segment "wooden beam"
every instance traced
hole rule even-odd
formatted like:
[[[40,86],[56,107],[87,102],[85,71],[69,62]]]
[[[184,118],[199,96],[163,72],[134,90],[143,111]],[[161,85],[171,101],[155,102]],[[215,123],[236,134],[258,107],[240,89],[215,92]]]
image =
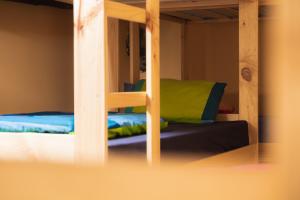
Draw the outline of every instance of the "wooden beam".
[[[233,7],[238,5],[238,0],[207,0],[195,1],[189,0],[187,1],[176,1],[162,2],[161,5],[161,11],[177,11],[190,10],[209,9],[213,9],[227,7]]]
[[[202,23],[217,23],[232,22],[237,22],[240,20],[238,19],[228,19],[230,18],[226,19],[225,18],[223,19],[219,19],[203,20],[195,20],[187,21],[187,24]],[[258,21],[262,21],[271,20],[269,21],[279,20],[279,18],[277,17],[259,17]]]
[[[239,5],[239,0],[160,0],[160,8],[162,12],[166,11],[170,11],[191,10],[208,9],[223,8],[227,8],[238,7]],[[117,0],[117,1],[130,5],[132,5],[140,7],[145,7],[145,0]],[[283,0],[259,0],[259,5],[261,6],[265,6],[280,5],[282,1]],[[58,1],[72,4],[73,0],[56,0]]]
[[[108,54],[108,84],[108,91],[111,92],[118,92],[119,90],[119,43],[120,45],[119,36],[119,19],[112,18],[108,18],[107,20],[108,26]],[[119,110],[115,109],[109,109],[109,111],[113,112],[117,112]]]
[[[258,9],[258,0],[240,0],[239,13],[239,69],[240,73],[239,78],[239,118],[242,120],[247,120],[249,125],[249,138],[250,144],[258,143],[258,70]]]
[[[131,106],[135,107],[136,106],[145,106],[146,104],[146,93],[144,92],[120,92],[118,93],[110,93],[108,99],[109,104],[109,108],[121,108]]]
[[[170,15],[170,16],[179,18],[184,20],[188,22],[190,21],[194,21],[205,20],[202,17],[194,14],[189,13],[185,11],[180,11],[176,12],[172,11],[174,12],[164,12],[164,14]]]
[[[224,19],[229,18],[229,17],[223,14],[218,13],[213,10],[193,10],[188,12],[195,14],[193,15],[197,15],[204,19]]]
[[[160,15],[160,19],[163,20],[174,22],[181,24],[185,24],[186,22],[186,20],[181,18],[166,14],[161,13]]]
[[[74,1],[74,81],[75,127],[76,136],[75,153],[75,157],[80,163],[93,162],[105,162],[107,157],[107,95],[108,91],[107,80],[107,22],[104,10],[104,0],[93,0],[85,1]]]
[[[160,9],[162,12],[169,11],[194,10],[205,9],[207,9],[226,8],[231,7],[238,7],[239,5],[239,0],[161,0],[160,3]],[[145,1],[141,0],[120,0],[121,2],[141,7],[144,7],[145,3]],[[259,5],[263,6],[274,5],[279,5],[281,0],[259,0]]]
[[[185,80],[186,76],[185,74],[186,74],[184,66],[185,66],[185,48],[186,44],[185,46],[186,29],[186,23],[182,24],[181,25],[181,80]]]
[[[160,159],[160,15],[159,0],[147,0],[146,3],[147,20],[146,27],[146,62],[147,67],[146,74],[147,108],[147,161],[152,164],[159,163]]]
[[[300,195],[298,186],[300,182],[299,175],[294,173],[295,169],[299,169],[300,165],[300,159],[296,152],[299,148],[299,135],[300,129],[299,124],[299,120],[300,105],[299,107],[300,95],[298,89],[300,82],[299,76],[300,72],[300,58],[299,54],[300,48],[300,37],[299,39],[300,29],[299,25],[300,15],[299,11],[300,1],[290,0],[285,0],[283,5],[279,10],[281,18],[279,22],[272,28],[272,41],[277,41],[272,43],[271,52],[268,56],[271,62],[268,67],[269,70],[267,74],[270,82],[269,85],[268,92],[271,91],[272,96],[268,100],[268,105],[271,105],[273,119],[271,124],[272,136],[279,140],[282,148],[278,152],[278,163],[281,163],[282,170],[286,176],[282,184],[288,188],[284,195],[289,195],[294,199],[300,199]]]
[[[105,0],[105,8],[107,16],[110,17],[114,18],[121,19],[133,22],[141,23],[145,24],[146,22],[146,13],[144,9],[137,7],[128,5],[121,3],[116,2],[108,0]]]
[[[217,117],[217,121],[234,121],[239,120],[239,114],[218,114]]]
[[[136,83],[140,78],[140,45],[139,28],[139,24],[132,22],[130,22],[130,26],[129,30],[130,34],[130,82],[132,83]]]
[[[119,40],[119,20],[117,19],[112,18],[108,18],[108,22],[107,20],[108,26],[108,68],[108,77],[109,75],[108,90],[110,92],[118,92],[119,90]]]

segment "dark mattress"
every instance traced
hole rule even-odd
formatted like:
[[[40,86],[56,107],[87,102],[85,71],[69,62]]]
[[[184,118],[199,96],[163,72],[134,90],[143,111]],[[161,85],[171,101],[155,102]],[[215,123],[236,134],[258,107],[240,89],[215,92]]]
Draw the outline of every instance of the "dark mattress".
[[[171,123],[168,128],[164,129],[161,133],[161,156],[166,158],[171,155],[174,156],[179,156],[193,160],[232,150],[249,144],[248,135],[248,125],[246,121],[232,121],[230,122],[218,122],[202,124],[191,124]],[[109,141],[110,152],[131,153],[138,154],[143,153],[145,156],[146,148],[146,135],[133,136],[133,137],[114,139]]]

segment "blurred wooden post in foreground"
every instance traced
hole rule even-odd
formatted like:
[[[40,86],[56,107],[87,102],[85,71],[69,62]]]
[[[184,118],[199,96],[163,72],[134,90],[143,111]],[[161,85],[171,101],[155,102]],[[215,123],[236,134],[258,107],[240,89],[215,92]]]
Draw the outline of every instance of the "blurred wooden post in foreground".
[[[299,154],[300,148],[300,123],[299,119],[300,107],[300,11],[300,0],[283,0],[282,3],[280,19],[280,25],[277,30],[273,30],[274,34],[280,33],[278,43],[271,47],[277,51],[273,56],[273,69],[268,73],[270,83],[272,79],[273,84],[271,86],[274,97],[268,101],[270,102],[272,111],[278,119],[275,123],[272,124],[274,132],[278,137],[278,139],[282,145],[280,149],[280,162],[282,162],[284,167],[283,172],[285,180],[283,183],[284,188],[286,192],[286,199],[292,200],[296,200],[300,199],[300,193],[299,189],[300,181],[300,175],[299,171],[300,167],[300,158]]]

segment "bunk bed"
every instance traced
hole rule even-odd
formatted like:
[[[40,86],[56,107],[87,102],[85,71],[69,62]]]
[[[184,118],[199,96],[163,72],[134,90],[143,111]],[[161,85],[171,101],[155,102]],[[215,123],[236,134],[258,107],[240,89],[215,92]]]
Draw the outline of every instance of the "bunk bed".
[[[28,152],[33,151],[30,155],[36,155],[42,152],[46,154],[55,148],[57,155],[61,154],[63,148],[70,156],[75,152],[73,159],[82,162],[97,162],[106,163],[108,156],[108,146],[117,151],[123,149],[146,150],[148,163],[159,163],[161,151],[168,149],[187,151],[187,145],[180,147],[179,143],[171,139],[177,136],[181,139],[178,140],[199,141],[199,130],[195,132],[195,128],[201,128],[200,132],[204,132],[209,137],[209,129],[223,129],[228,128],[227,132],[241,140],[236,146],[227,141],[223,144],[234,145],[229,149],[215,150],[211,152],[217,153],[250,144],[258,144],[258,30],[259,4],[263,6],[273,5],[273,1],[249,1],[245,0],[235,1],[222,1],[218,0],[206,1],[169,1],[147,0],[145,9],[144,2],[136,1],[125,1],[117,2],[104,0],[78,1],[73,3],[74,15],[74,85],[75,93],[74,97],[75,129],[76,135],[62,135],[19,133],[0,133],[0,144],[10,146],[19,145]],[[239,114],[225,116],[231,119],[242,120],[228,123],[222,122],[211,125],[203,125],[199,126],[171,124],[165,133],[160,134],[160,77],[159,30],[160,18],[164,18],[179,21],[189,20],[181,17],[187,10],[200,9],[217,9],[228,8],[239,16]],[[110,18],[127,20],[131,22],[130,27],[131,37],[135,38],[134,33],[137,28],[136,23],[145,24],[146,30],[147,69],[146,74],[147,87],[145,92],[114,92],[108,82],[108,72],[114,65],[115,58],[113,53],[114,43],[108,36],[116,25],[117,21]],[[147,112],[147,135],[137,136],[133,139],[124,138],[108,141],[107,120],[109,109],[128,107],[126,106],[146,106]],[[138,66],[135,62],[138,53],[131,48],[131,66],[132,82],[140,78],[135,76]],[[201,144],[190,144],[191,152],[201,150]],[[172,131],[180,130],[186,134],[173,135]],[[239,124],[237,129],[232,129],[235,124]],[[203,17],[203,20],[212,19]],[[70,1],[60,1],[66,3]]]

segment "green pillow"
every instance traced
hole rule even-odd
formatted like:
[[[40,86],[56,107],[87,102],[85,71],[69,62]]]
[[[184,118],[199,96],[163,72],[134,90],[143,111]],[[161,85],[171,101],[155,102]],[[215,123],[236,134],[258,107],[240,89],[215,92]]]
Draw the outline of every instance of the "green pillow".
[[[176,122],[195,123],[199,123],[204,120],[215,120],[218,112],[218,108],[225,89],[226,85],[225,83],[220,83],[198,80],[183,80],[185,81],[178,80],[162,79],[160,85],[161,83],[161,117],[167,121]],[[146,80],[141,80],[136,83],[135,90],[138,91],[145,91],[146,87]],[[146,112],[145,106],[141,107],[127,108],[126,112],[142,113]]]

